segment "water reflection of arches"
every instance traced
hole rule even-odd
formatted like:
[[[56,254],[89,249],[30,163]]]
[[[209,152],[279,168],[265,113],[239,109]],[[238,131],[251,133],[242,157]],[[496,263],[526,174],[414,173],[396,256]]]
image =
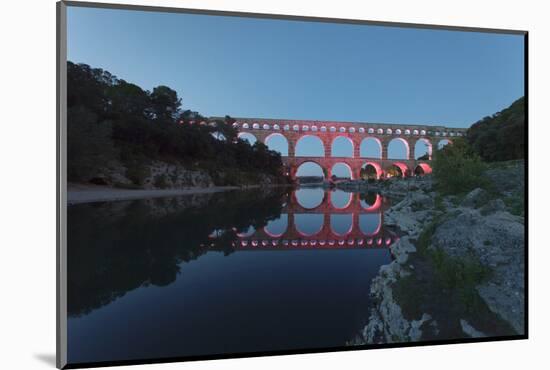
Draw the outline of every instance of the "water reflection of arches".
[[[315,209],[321,205],[324,201],[326,197],[326,192],[321,188],[313,188],[311,189],[298,189],[293,193],[293,197],[298,205],[304,209],[308,210]]]
[[[382,226],[382,213],[374,213],[370,214],[359,214],[359,228],[362,233],[367,236],[371,236],[375,235],[379,233]]]
[[[323,229],[324,223],[324,214],[295,214],[294,217],[295,228],[298,233],[302,236],[310,236],[317,235]]]
[[[341,209],[345,209],[347,208],[351,205],[353,197],[353,193],[345,192],[341,190],[338,189],[333,192],[331,192],[330,199],[331,203],[334,208]]]
[[[321,188],[300,188],[291,195],[289,203],[283,207],[283,212],[292,213],[332,213],[367,212],[369,213],[382,211],[384,204],[384,198],[376,193],[370,193],[369,199],[366,199],[364,194],[346,192],[342,190],[326,191]],[[333,197],[337,198],[333,201]]]
[[[367,211],[376,211],[380,209],[382,204],[382,197],[380,194],[374,193],[367,193],[367,195],[363,197],[364,199],[360,198],[360,204],[363,209]]]
[[[288,156],[289,149],[289,145],[288,141],[285,136],[279,133],[272,133],[265,138],[264,143],[269,149],[279,152],[283,156]]]
[[[374,193],[363,195],[355,193],[340,192],[309,188],[304,190],[308,199],[318,198],[315,203],[322,199],[319,205],[310,202],[310,206],[317,206],[313,209],[305,209],[298,202],[301,196],[291,195],[289,202],[283,207],[283,213],[279,219],[269,221],[265,227],[256,230],[252,227],[240,234],[233,244],[234,248],[247,249],[263,249],[276,250],[280,249],[325,248],[333,249],[342,248],[385,248],[399,238],[392,231],[383,229],[383,210],[385,202],[382,196]],[[351,203],[344,209],[336,208],[333,203],[341,203],[351,198]],[[216,235],[212,233],[211,238],[215,239]]]
[[[251,224],[245,231],[235,234],[240,237],[247,237],[252,235],[256,231],[254,227]]]
[[[331,230],[335,235],[340,236],[345,236],[352,232],[353,228],[353,214],[330,214],[330,226]]]
[[[385,248],[400,238],[393,231],[383,229],[383,212],[377,213],[351,214],[288,214],[289,224],[286,232],[279,236],[271,236],[261,229],[251,235],[240,237],[232,243],[233,247],[240,249],[262,249],[277,250],[281,249],[324,248],[332,249],[345,248]]]
[[[312,135],[304,135],[298,139],[295,148],[295,157],[325,157],[325,148],[322,141],[318,136]]]
[[[272,237],[279,237],[283,235],[287,231],[288,227],[288,214],[282,214],[279,218],[275,220],[270,220],[264,228],[265,233]]]

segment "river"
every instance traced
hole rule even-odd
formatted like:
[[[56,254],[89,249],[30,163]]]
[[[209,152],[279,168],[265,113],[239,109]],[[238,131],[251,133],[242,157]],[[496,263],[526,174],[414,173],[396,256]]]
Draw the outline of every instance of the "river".
[[[293,190],[275,188],[270,190],[259,189],[193,196],[74,205],[68,208],[68,361],[72,363],[228,354],[283,350],[324,349],[344,346],[366,323],[369,310],[369,285],[381,266],[392,259],[388,247],[398,236],[383,225],[383,210],[389,206],[389,200],[375,193],[359,194],[313,188]]]

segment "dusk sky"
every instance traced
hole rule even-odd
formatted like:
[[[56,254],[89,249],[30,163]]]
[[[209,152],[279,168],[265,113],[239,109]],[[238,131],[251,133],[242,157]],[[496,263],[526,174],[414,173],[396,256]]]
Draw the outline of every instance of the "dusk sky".
[[[523,95],[524,85],[523,36],[466,32],[244,18],[68,7],[68,60],[108,70],[118,77],[149,90],[158,85],[166,85],[177,91],[182,100],[183,108],[197,111],[206,116],[222,116],[267,118],[327,120],[445,125],[452,127],[467,127],[481,118],[501,110]]]

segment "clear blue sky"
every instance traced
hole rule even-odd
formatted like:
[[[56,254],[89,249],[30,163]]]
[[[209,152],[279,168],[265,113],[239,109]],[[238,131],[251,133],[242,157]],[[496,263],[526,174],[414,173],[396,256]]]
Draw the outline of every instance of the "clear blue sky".
[[[455,127],[467,127],[479,119],[505,108],[524,94],[523,36],[450,31],[227,17],[68,7],[68,60],[105,69],[119,77],[149,90],[158,85],[166,85],[176,90],[183,101],[183,108],[197,111],[206,116],[252,117],[404,123],[440,124]]]

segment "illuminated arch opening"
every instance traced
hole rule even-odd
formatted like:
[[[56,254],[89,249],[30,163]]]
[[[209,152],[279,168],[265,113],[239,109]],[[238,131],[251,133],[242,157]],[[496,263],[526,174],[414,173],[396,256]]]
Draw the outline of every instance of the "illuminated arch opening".
[[[353,175],[351,167],[348,164],[340,162],[340,163],[333,164],[335,165],[331,168],[331,172],[330,174],[331,178],[346,179],[353,179]]]
[[[392,164],[392,166],[388,171],[388,177],[406,177],[410,175],[407,166],[403,163],[397,162]]]
[[[382,220],[381,211],[376,213],[362,214],[359,215],[358,225],[359,223],[359,228],[362,233],[367,236],[373,236],[379,233],[381,229],[382,224]]]
[[[272,237],[279,237],[283,235],[286,231],[288,226],[288,214],[281,214],[281,216],[275,220],[270,220],[264,228],[265,233]]]
[[[320,188],[311,188],[309,189],[299,189],[294,192],[294,195],[298,204],[305,209],[314,209],[320,206],[323,202],[325,198],[325,193],[324,189]]]
[[[369,137],[362,140],[360,146],[360,156],[364,158],[375,158],[379,159],[382,158],[382,145],[379,139],[373,137]]]
[[[414,155],[415,159],[431,160],[432,158],[432,145],[431,143],[428,139],[422,138],[418,140],[417,140],[415,144],[415,148]]]
[[[379,163],[373,162],[367,162],[361,167],[360,174],[362,179],[380,179],[383,173],[383,171]]]
[[[349,207],[352,202],[352,198],[353,194],[348,192],[343,191],[339,189],[336,190],[330,193],[330,196],[331,204],[334,208],[339,209],[345,209],[345,208]]]
[[[295,226],[297,232],[303,236],[312,236],[317,234],[323,229],[324,215],[322,214],[295,214],[294,218],[294,222]]]
[[[309,161],[301,164],[297,169],[295,177],[301,183],[314,183],[323,182],[327,175],[326,170],[321,167],[318,163]]]
[[[414,171],[414,174],[420,176],[427,175],[432,173],[432,168],[426,163],[419,163],[421,164],[417,165]]]
[[[272,133],[274,134],[271,134],[266,137],[264,142],[267,147],[271,150],[279,152],[282,156],[288,156],[288,142],[286,138],[281,134],[277,133]]]
[[[330,224],[332,232],[337,235],[342,236],[349,234],[352,230],[353,226],[353,214],[332,214],[330,217]]]
[[[238,134],[238,138],[249,143],[250,145],[254,145],[256,143],[257,139],[254,135],[248,132],[242,132]]]
[[[353,157],[354,148],[353,143],[348,137],[338,136],[332,141],[331,148],[331,157],[346,157],[350,158]]]
[[[295,156],[300,157],[325,157],[325,149],[323,144],[320,138],[316,136],[310,135],[303,136],[297,141],[295,149]]]

